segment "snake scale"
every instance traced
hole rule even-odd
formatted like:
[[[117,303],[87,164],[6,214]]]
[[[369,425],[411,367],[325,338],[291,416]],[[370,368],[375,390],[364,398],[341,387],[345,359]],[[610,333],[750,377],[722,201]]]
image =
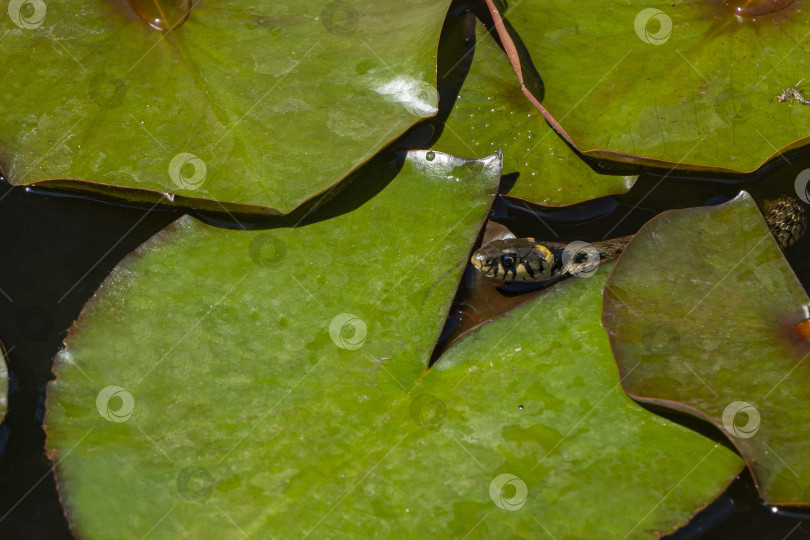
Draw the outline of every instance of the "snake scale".
[[[495,240],[479,248],[472,256],[471,262],[474,267],[489,278],[506,281],[551,282],[567,276],[592,272],[599,264],[615,259],[623,252],[633,235],[630,235],[587,244],[583,242],[568,243],[537,241],[532,238],[510,238]],[[782,249],[788,248],[806,233],[808,222],[807,209],[797,198],[783,196],[763,204],[763,213],[773,235]]]

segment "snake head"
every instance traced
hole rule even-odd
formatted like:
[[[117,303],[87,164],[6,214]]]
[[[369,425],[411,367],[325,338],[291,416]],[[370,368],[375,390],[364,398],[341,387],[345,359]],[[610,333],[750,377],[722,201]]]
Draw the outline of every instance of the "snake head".
[[[474,267],[486,276],[493,278],[497,277],[500,266],[499,260],[501,256],[489,254],[478,249],[473,255],[471,259],[471,262]]]
[[[551,252],[546,246],[537,243],[531,238],[512,238],[494,241],[484,246],[474,253],[471,259],[472,265],[487,277],[507,281],[544,281],[550,279],[555,259]]]

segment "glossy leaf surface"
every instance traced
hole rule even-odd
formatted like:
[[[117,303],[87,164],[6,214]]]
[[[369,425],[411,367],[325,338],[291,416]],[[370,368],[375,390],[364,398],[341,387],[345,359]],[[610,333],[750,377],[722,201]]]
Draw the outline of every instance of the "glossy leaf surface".
[[[197,2],[183,25],[163,33],[149,26],[124,2],[66,0],[62,2],[12,2],[8,12],[25,17],[34,8],[42,10],[42,20],[25,22],[9,17],[2,21],[5,84],[0,99],[0,164],[12,185],[51,180],[47,185],[136,200],[220,210],[222,206],[243,205],[241,211],[286,213],[313,196],[326,191],[416,122],[436,113],[437,98],[435,87],[436,47],[449,0],[332,2],[239,0],[225,3]],[[142,190],[123,192],[115,187]]]
[[[626,162],[685,168],[752,171],[778,152],[804,144],[810,132],[810,108],[794,101],[780,102],[775,98],[810,72],[810,58],[796,45],[805,37],[810,15],[800,2],[744,2],[788,6],[759,17],[740,17],[727,7],[728,2],[686,2],[650,1],[599,2],[526,0],[505,5],[499,0],[488,0],[514,65],[525,84],[526,94],[584,154]]]

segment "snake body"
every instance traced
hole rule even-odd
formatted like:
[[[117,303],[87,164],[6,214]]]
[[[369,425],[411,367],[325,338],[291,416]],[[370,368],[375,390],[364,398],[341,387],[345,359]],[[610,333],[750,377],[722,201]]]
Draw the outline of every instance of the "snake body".
[[[575,242],[568,244],[557,242],[537,241],[533,238],[506,238],[493,241],[483,246],[474,253],[471,259],[472,265],[489,278],[506,281],[553,282],[569,275],[581,275],[592,272],[599,264],[615,259],[623,252],[633,235],[591,243]],[[782,249],[789,247],[806,233],[808,222],[806,207],[796,198],[783,196],[765,203],[763,211],[770,230]]]
[[[629,242],[631,236],[627,236],[591,244],[579,243],[568,244],[556,242],[539,242],[532,238],[511,238],[493,241],[475,252],[470,262],[487,277],[507,281],[527,281],[540,282],[557,280],[567,275],[578,275],[593,271],[598,264],[618,257]]]
[[[808,225],[807,207],[796,198],[783,196],[771,201],[767,201],[763,207],[763,213],[773,235],[782,249],[792,246],[806,233]]]

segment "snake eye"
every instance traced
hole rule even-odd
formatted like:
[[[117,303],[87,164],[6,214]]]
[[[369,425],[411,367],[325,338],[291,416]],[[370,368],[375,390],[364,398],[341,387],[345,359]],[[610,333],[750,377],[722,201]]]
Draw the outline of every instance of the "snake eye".
[[[515,256],[511,254],[506,254],[501,257],[501,263],[504,268],[509,269],[514,268],[516,260]]]

